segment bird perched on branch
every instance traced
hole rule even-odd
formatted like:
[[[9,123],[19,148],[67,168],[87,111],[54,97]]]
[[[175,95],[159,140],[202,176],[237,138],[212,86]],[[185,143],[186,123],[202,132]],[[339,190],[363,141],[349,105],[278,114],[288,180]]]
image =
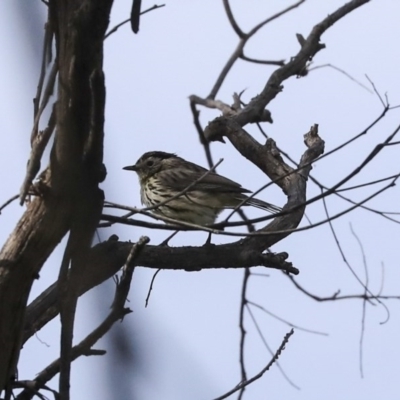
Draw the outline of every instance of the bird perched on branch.
[[[122,169],[134,171],[138,174],[141,190],[141,202],[147,207],[153,207],[151,211],[155,214],[203,226],[213,224],[222,210],[237,207],[244,201],[243,205],[256,207],[272,213],[281,212],[280,208],[271,204],[255,198],[250,198],[243,193],[251,193],[239,184],[218,174],[170,153],[158,151],[152,151],[142,155],[135,165],[125,167]]]

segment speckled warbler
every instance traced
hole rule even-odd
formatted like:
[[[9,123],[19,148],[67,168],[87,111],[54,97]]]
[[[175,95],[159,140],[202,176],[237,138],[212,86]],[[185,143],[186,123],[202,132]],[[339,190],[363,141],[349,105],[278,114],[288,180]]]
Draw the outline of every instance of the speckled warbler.
[[[124,169],[134,171],[138,174],[141,190],[141,201],[146,207],[156,206],[183,191],[191,184],[196,183],[180,196],[151,210],[155,214],[203,226],[213,224],[222,210],[237,207],[243,200],[247,200],[243,205],[256,207],[274,213],[282,210],[278,207],[255,198],[249,198],[244,193],[250,193],[239,184],[214,172],[210,172],[200,179],[208,170],[173,154],[159,151],[152,151],[142,155],[135,165],[125,167]]]

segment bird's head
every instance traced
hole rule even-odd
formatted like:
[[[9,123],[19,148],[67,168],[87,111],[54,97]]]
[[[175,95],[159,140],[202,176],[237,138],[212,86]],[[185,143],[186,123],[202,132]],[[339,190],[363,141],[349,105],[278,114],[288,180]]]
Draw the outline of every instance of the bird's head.
[[[179,158],[175,154],[158,151],[151,151],[153,152],[148,152],[142,155],[135,164],[131,166],[127,166],[122,169],[127,170],[134,171],[138,174],[140,182],[146,181],[149,178],[158,172],[173,167],[176,162]]]

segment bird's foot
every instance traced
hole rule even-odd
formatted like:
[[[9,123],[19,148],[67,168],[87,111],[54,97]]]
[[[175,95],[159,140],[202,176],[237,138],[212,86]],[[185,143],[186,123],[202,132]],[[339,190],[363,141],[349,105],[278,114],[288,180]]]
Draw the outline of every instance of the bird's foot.
[[[169,241],[179,232],[178,230],[174,232],[169,236],[162,242],[158,245],[160,246],[169,247]]]

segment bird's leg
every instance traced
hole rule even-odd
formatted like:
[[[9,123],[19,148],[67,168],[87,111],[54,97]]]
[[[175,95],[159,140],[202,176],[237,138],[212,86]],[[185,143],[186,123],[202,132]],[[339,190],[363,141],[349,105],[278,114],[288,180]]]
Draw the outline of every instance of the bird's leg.
[[[209,232],[208,237],[206,241],[203,246],[208,246],[212,244],[211,241],[212,234],[213,233]]]
[[[178,230],[177,230],[174,232],[169,236],[162,242],[161,242],[159,246],[169,246],[168,244],[169,240],[170,240],[180,231]]]

